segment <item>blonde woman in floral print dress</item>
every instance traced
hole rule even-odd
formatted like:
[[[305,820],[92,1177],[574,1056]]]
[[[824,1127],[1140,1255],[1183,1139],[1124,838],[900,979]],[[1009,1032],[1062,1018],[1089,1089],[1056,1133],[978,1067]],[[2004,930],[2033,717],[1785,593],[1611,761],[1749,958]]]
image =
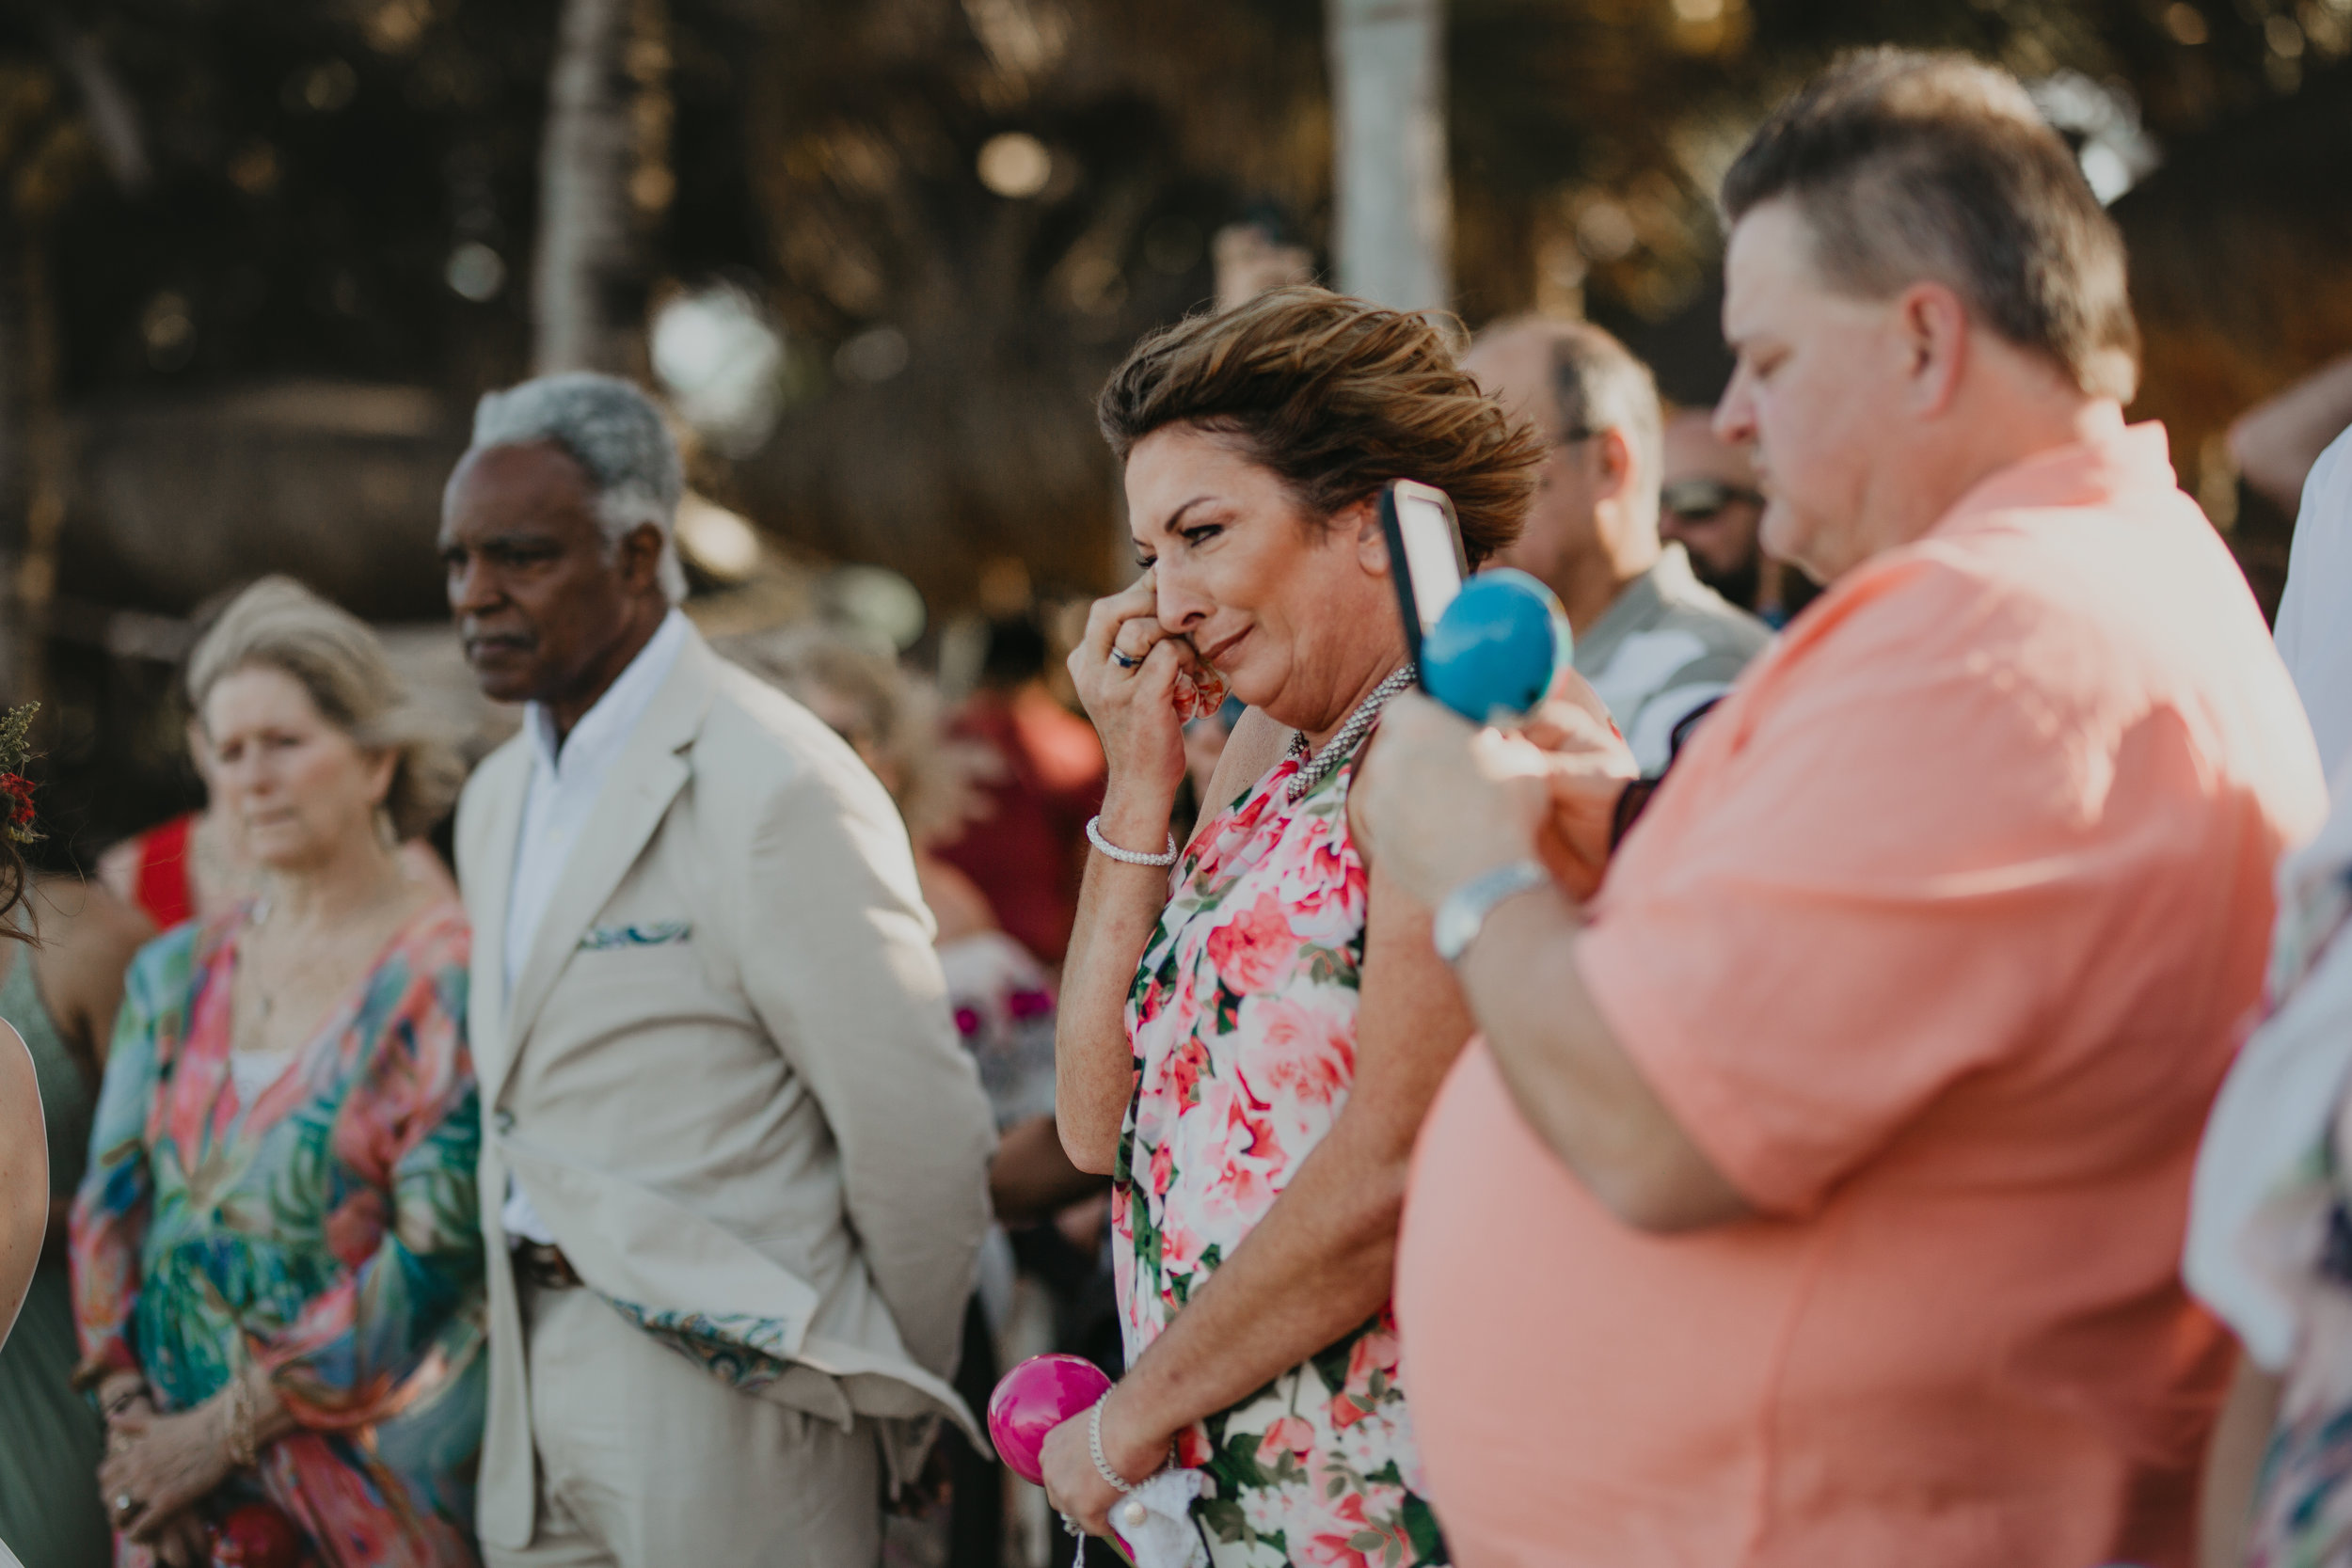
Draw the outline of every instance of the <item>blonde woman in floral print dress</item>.
[[[1473,561],[1518,531],[1544,449],[1458,372],[1445,340],[1424,321],[1312,289],[1284,289],[1223,316],[1193,319],[1139,345],[1102,395],[1099,417],[1121,460],[1142,580],[1095,607],[1071,669],[1112,769],[1066,972],[1057,1051],[1059,1127],[1076,1164],[1115,1175],[1114,1249],[1129,1370],[1095,1415],[1066,1423],[1047,1440],[1045,1480],[1056,1506],[1099,1534],[1120,1490],[1173,1463],[1206,1479],[1193,1515],[1216,1564],[1408,1565],[1448,1561],[1438,1523],[1422,1495],[1408,1414],[1410,1378],[1388,1304],[1410,1146],[1429,1101],[1471,1027],[1460,996],[1429,942],[1428,912],[1391,887],[1350,820],[1350,784],[1375,745],[1378,706],[1410,678],[1375,503],[1380,485],[1401,476],[1435,483],[1454,496]],[[1192,845],[1175,861],[1168,825],[1184,763],[1180,723],[1224,687],[1248,704]]]

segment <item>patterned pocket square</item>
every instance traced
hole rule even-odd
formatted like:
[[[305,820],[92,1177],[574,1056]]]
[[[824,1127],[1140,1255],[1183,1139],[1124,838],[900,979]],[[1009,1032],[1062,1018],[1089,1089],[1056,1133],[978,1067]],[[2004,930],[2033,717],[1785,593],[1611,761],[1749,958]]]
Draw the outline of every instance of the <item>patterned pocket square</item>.
[[[685,921],[665,921],[652,924],[590,927],[580,942],[580,950],[593,952],[682,943],[691,940],[692,926]]]

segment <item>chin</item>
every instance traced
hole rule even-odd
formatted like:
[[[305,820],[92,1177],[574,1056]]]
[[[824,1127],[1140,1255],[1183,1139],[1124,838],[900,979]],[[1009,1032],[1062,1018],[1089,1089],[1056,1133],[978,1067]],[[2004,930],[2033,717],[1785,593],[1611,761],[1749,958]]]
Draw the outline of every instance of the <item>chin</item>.
[[[246,832],[246,848],[253,863],[272,872],[297,871],[324,858],[326,848],[307,827],[258,829],[248,826]]]
[[[1781,561],[1798,565],[1820,579],[1819,574],[1807,559],[1816,530],[1810,520],[1801,517],[1783,499],[1771,499],[1758,523],[1757,543],[1762,552]]]
[[[469,661],[480,693],[492,701],[503,703],[518,703],[530,700],[535,689],[534,672],[527,668],[517,668],[502,661],[478,662]]]
[[[1263,678],[1261,673],[1253,671],[1250,660],[1245,659],[1230,667],[1214,668],[1214,672],[1224,684],[1229,696],[1237,698],[1248,706],[1265,708],[1269,700],[1279,697],[1279,683]]]

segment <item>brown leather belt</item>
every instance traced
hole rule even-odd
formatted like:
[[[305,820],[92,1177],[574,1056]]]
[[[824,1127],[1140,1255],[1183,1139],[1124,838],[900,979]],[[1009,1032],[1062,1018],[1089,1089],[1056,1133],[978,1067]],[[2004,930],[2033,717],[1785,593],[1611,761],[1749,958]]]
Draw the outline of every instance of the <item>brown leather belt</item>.
[[[579,1288],[583,1282],[559,1247],[551,1244],[526,1243],[514,1246],[511,1256],[515,1276],[519,1282],[548,1290]]]

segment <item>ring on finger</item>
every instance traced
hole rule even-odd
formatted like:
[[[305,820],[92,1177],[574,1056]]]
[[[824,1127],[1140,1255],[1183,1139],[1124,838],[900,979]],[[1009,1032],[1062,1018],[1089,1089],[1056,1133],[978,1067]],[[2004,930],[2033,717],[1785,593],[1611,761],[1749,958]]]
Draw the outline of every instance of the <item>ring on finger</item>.
[[[1139,667],[1144,661],[1143,657],[1134,657],[1114,646],[1110,651],[1110,657],[1121,669],[1132,670]]]

